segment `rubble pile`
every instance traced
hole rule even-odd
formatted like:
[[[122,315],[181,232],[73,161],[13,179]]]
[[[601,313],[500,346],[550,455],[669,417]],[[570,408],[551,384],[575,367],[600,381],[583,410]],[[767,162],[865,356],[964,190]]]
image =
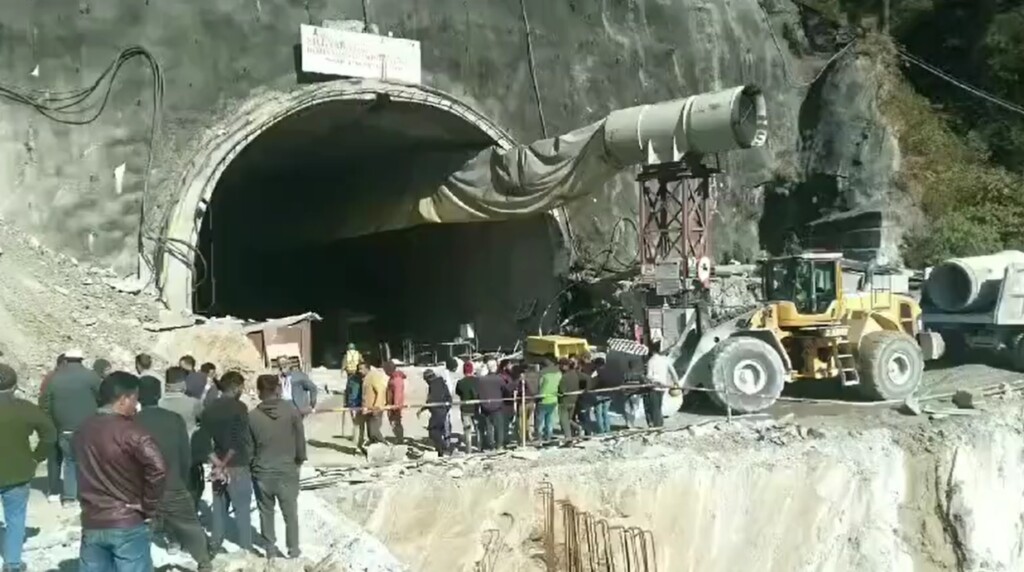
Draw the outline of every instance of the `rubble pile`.
[[[157,317],[161,306],[150,291],[136,295],[119,291],[118,286],[121,282],[113,269],[93,267],[47,248],[36,239],[23,233],[6,221],[0,219],[0,328],[0,359],[13,365],[22,377],[22,389],[30,394],[34,392],[43,373],[52,366],[57,355],[72,347],[84,350],[88,359],[103,357],[123,367],[130,365],[135,353],[150,350],[154,337],[142,328],[142,324]]]

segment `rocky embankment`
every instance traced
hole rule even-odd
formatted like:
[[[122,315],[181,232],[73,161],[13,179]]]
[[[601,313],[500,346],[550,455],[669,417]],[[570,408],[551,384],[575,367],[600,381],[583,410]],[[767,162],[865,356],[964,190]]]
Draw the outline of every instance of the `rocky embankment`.
[[[1024,444],[1022,403],[1015,398],[992,403],[990,409],[967,416],[904,417],[889,411],[851,423],[835,417],[803,419],[799,422],[757,421],[714,422],[678,431],[620,437],[578,448],[454,461],[411,469],[384,468],[375,473],[376,482],[322,491],[344,514],[361,523],[412,569],[427,571],[469,570],[478,562],[488,562],[486,570],[541,570],[540,483],[552,483],[555,500],[566,500],[614,526],[636,526],[654,533],[659,570],[732,571],[736,570],[991,571],[1024,569],[1022,546],[1024,515]],[[561,508],[556,515],[556,542],[563,538]]]

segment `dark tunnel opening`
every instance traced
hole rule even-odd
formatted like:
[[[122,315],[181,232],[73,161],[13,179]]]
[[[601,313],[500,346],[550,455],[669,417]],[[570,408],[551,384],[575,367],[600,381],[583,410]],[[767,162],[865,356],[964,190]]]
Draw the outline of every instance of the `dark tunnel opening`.
[[[493,143],[479,128],[459,117],[431,106],[378,100],[374,101],[340,101],[319,105],[287,117],[254,138],[225,169],[209,202],[199,233],[200,270],[192,304],[197,314],[261,320],[314,311],[324,319],[313,328],[313,365],[336,366],[346,343],[353,343],[375,355],[386,342],[392,356],[402,357],[407,339],[418,346],[438,345],[458,337],[460,324],[473,324],[479,348],[510,349],[525,332],[534,330],[544,309],[561,288],[556,269],[563,254],[559,228],[550,214],[508,221],[424,225],[383,232],[366,232],[393,212],[399,197],[426,196],[466,160]]]

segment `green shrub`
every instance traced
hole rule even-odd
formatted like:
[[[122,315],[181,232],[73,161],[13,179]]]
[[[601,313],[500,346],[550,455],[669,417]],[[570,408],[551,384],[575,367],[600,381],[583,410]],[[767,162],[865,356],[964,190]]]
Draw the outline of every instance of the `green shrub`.
[[[1003,249],[1003,240],[993,225],[985,224],[984,214],[973,212],[954,212],[931,221],[927,229],[921,228],[911,232],[905,237],[903,252],[905,263],[911,268],[921,268],[934,265],[949,258],[960,256],[969,256],[989,254]]]
[[[1024,242],[1024,176],[991,163],[983,153],[970,146],[951,129],[949,119],[915,91],[901,72],[891,44],[885,39],[874,37],[867,40],[865,50],[880,63],[880,109],[894,129],[900,144],[902,163],[898,183],[924,215],[921,227],[912,229],[906,235],[903,252],[905,262],[912,267],[933,264],[947,257],[987,254]]]

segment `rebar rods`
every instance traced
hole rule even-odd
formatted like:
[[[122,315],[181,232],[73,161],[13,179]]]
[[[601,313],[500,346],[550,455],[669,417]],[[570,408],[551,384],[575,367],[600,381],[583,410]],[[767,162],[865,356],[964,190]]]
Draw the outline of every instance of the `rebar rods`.
[[[608,521],[580,510],[568,500],[558,500],[557,504],[561,511],[561,536],[556,540],[555,504],[553,486],[544,481],[537,490],[541,501],[542,539],[544,547],[546,569],[550,572],[657,572],[656,545],[651,531],[634,526],[630,527],[610,526]],[[559,538],[561,550],[557,550]]]

